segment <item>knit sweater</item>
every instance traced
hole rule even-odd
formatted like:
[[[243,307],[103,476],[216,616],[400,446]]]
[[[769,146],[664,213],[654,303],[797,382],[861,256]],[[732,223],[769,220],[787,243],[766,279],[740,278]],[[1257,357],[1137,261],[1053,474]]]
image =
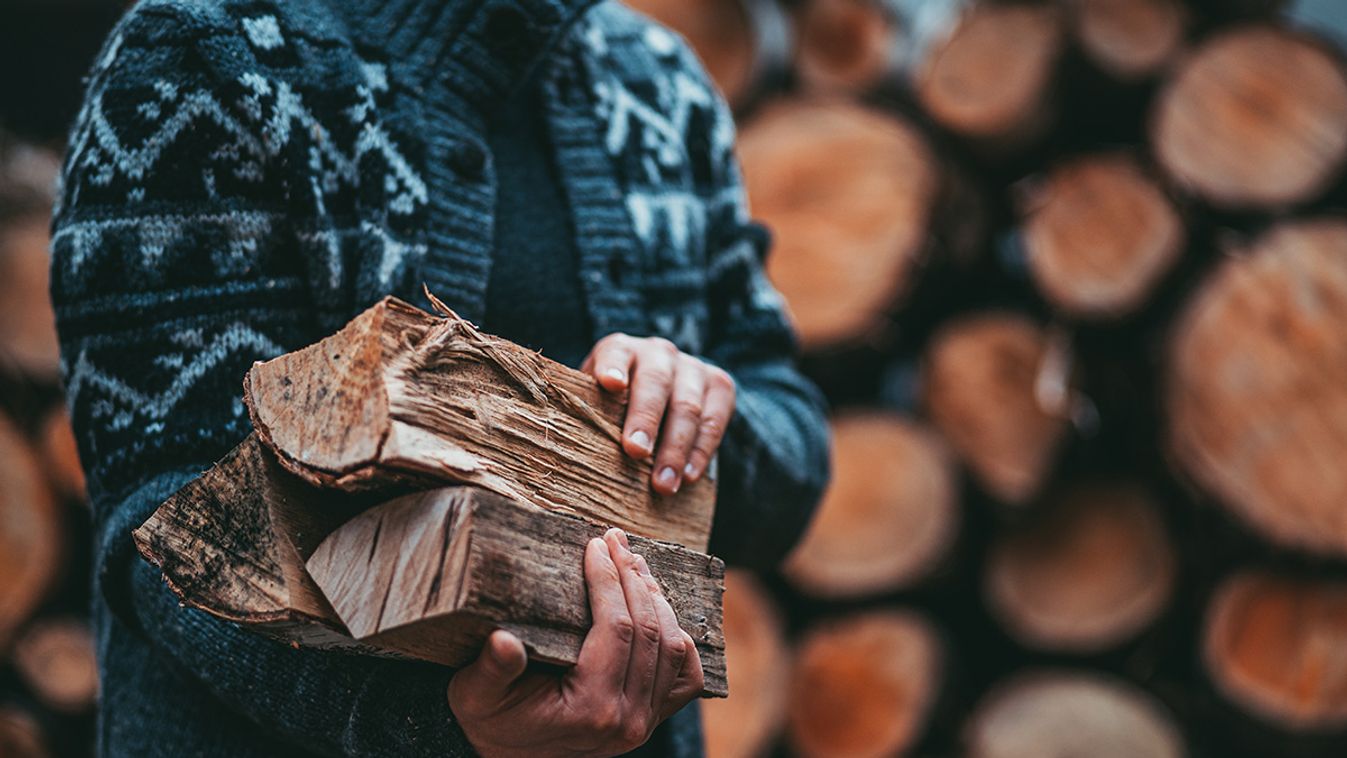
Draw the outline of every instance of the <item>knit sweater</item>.
[[[115,29],[91,74],[85,103],[73,130],[54,227],[52,280],[68,397],[96,513],[96,627],[104,688],[99,747],[107,755],[469,754],[445,699],[447,668],[287,648],[176,603],[152,569],[133,555],[129,534],[161,501],[248,434],[239,384],[250,363],[310,344],[387,293],[418,301],[422,282],[469,320],[482,321],[491,266],[496,179],[484,136],[488,116],[532,69],[541,76],[547,131],[570,211],[591,337],[616,332],[663,336],[731,372],[738,385],[738,405],[722,445],[711,549],[731,563],[770,566],[796,541],[826,480],[827,438],[819,395],[792,367],[793,340],[778,296],[761,273],[767,237],[749,221],[733,155],[733,121],[680,40],[616,4],[571,0],[143,0]],[[696,729],[682,729],[667,746],[675,754],[696,753]]]

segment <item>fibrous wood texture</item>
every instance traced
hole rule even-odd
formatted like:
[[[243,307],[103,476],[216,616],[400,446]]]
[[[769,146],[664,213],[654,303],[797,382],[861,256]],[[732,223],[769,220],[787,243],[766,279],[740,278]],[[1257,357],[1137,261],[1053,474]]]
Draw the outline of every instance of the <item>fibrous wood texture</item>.
[[[916,423],[893,414],[852,412],[833,419],[833,466],[831,483],[803,539],[787,560],[783,569],[790,581],[811,594],[829,597],[846,597],[880,593],[904,587],[932,570],[955,537],[959,520],[958,490],[953,456],[936,434]]]
[[[1347,554],[1347,421],[1347,277],[1347,224],[1339,220],[1300,221],[1273,229],[1246,254],[1226,261],[1196,294],[1176,327],[1171,347],[1168,383],[1169,429],[1175,456],[1190,475],[1267,537],[1283,544],[1323,552]]]
[[[40,464],[21,432],[5,416],[0,416],[0,650],[6,646],[14,630],[26,621],[51,586],[60,567],[63,535],[59,505]]]
[[[1144,693],[1124,683],[1105,676],[1083,672],[1047,671],[1022,674],[996,688],[978,707],[970,719],[965,736],[968,758],[1041,758],[1045,756],[1089,756],[1093,758],[1183,758],[1187,753],[1180,733],[1165,710]]]
[[[546,509],[575,514],[643,536],[672,541],[700,551],[707,547],[716,486],[709,477],[685,486],[675,495],[661,498],[649,486],[652,462],[631,460],[621,449],[621,432],[625,411],[624,399],[604,392],[593,378],[502,339],[486,335],[444,307],[438,318],[394,298],[386,298],[356,318],[338,333],[304,349],[253,366],[244,385],[257,435],[288,470],[315,485],[346,490],[376,489],[398,481],[426,484],[468,483]]]
[[[781,616],[771,598],[751,573],[731,570],[725,577],[724,627],[725,649],[730,694],[726,699],[703,702],[702,717],[708,758],[755,758],[764,754],[785,719],[790,672],[790,662]]]
[[[1156,103],[1152,133],[1156,158],[1173,179],[1212,204],[1229,207],[1279,207],[1307,199],[1323,191],[1347,159],[1347,80],[1337,59],[1321,43],[1284,28],[1254,25],[1223,32],[1207,41],[1183,63]]]
[[[1178,53],[1184,41],[1188,12],[1180,0],[1075,0],[1073,7],[1073,29],[1082,48],[1097,65],[1119,79],[1132,80],[1154,74],[1165,67]]]
[[[472,487],[451,487],[405,496],[368,510],[336,529],[318,547],[307,562],[309,572],[353,637],[361,642],[456,667],[471,661],[492,629],[501,627],[521,637],[532,659],[555,664],[574,664],[591,621],[583,570],[586,542],[603,534],[604,527],[578,518],[527,506]],[[632,536],[632,550],[645,557],[685,631],[693,638],[703,663],[706,695],[727,695],[721,616],[724,566],[720,560],[676,545]]]
[[[847,102],[822,99],[781,100],[768,105],[743,129],[738,149],[754,214],[773,229],[775,246],[767,262],[767,274],[786,299],[803,346],[811,348],[860,340],[876,329],[908,283],[925,249],[926,231],[937,190],[935,159],[921,133],[898,117]]]
[[[1254,570],[1242,572],[1227,579],[1217,591],[1208,610],[1203,637],[1203,651],[1206,667],[1218,689],[1245,709],[1294,730],[1347,727],[1347,584],[1335,580],[1298,578]]]

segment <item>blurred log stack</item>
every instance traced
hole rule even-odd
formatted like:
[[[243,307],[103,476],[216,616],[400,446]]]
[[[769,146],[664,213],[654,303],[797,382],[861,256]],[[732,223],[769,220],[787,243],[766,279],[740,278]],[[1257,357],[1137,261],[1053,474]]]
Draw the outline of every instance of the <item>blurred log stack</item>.
[[[801,338],[804,365],[834,404],[834,481],[807,536],[778,571],[730,574],[724,626],[732,696],[705,708],[711,755],[886,756],[1338,756],[1347,754],[1347,136],[1347,65],[1328,33],[1271,0],[705,0],[695,3],[628,1],[689,36],[740,118],[740,155],[753,213],[775,233],[768,273],[786,297]]]

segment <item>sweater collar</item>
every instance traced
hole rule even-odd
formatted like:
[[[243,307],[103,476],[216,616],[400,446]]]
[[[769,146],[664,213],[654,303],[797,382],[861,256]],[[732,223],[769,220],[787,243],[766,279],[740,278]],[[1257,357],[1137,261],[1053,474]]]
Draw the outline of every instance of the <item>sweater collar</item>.
[[[384,50],[414,85],[430,89],[443,88],[477,110],[490,109],[506,97],[595,0],[341,0],[336,4],[348,19],[353,36]]]

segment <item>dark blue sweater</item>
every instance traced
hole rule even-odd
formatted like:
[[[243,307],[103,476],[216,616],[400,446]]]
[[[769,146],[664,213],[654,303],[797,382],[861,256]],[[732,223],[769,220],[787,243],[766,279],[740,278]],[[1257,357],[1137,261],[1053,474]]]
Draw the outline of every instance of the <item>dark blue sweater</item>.
[[[733,156],[732,119],[678,39],[615,4],[569,0],[144,0],[118,26],[92,73],[85,105],[73,131],[53,234],[53,286],[70,404],[95,506],[98,598],[95,613],[103,678],[100,748],[107,755],[452,754],[468,750],[444,698],[449,671],[439,667],[291,649],[178,605],[154,571],[133,555],[129,534],[162,500],[238,442],[249,431],[239,384],[250,363],[314,342],[386,293],[418,301],[422,281],[466,318],[484,320],[493,255],[497,176],[485,139],[488,119],[530,69],[538,71],[551,151],[568,208],[590,342],[613,331],[662,335],[732,372],[739,386],[738,407],[722,446],[712,550],[732,563],[765,566],[778,560],[802,531],[826,478],[827,431],[818,394],[792,367],[793,342],[778,298],[761,273],[764,237],[749,223]],[[662,747],[678,755],[696,751],[696,730],[678,727]]]

